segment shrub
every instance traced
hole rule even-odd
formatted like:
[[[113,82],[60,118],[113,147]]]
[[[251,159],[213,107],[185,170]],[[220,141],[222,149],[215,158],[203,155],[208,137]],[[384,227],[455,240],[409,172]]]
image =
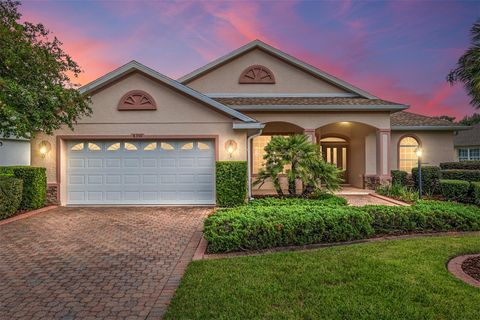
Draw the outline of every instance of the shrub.
[[[340,197],[330,194],[323,194],[317,198],[313,199],[295,198],[292,197],[288,198],[279,198],[269,197],[257,199],[253,200],[249,202],[249,206],[299,206],[346,206],[348,201],[344,198]]]
[[[422,189],[424,193],[431,195],[439,191],[440,168],[436,166],[422,166]],[[418,168],[412,168],[412,175],[414,182],[415,187],[417,190],[419,186],[418,179]]]
[[[217,205],[224,207],[230,207],[244,204],[247,197],[248,184],[247,169],[247,162],[243,161],[216,161],[216,187]]]
[[[46,169],[41,167],[19,166],[13,166],[9,167],[0,167],[0,172],[13,174],[17,178],[23,180],[23,189],[22,200],[20,205],[20,209],[25,209],[25,210],[41,208],[45,205],[46,199]]]
[[[454,162],[449,162],[441,163],[439,167],[443,170],[457,169],[464,170],[480,170],[480,161],[476,160],[472,161],[468,161]]]
[[[448,200],[456,201],[461,202],[470,202],[469,196],[470,188],[470,184],[468,181],[456,180],[440,180],[441,188],[441,192],[444,198]]]
[[[376,192],[379,194],[406,202],[410,203],[418,201],[419,196],[417,192],[409,188],[402,186],[398,184],[393,184],[391,185],[384,185],[377,187]]]
[[[480,182],[473,182],[471,183],[472,189],[473,198],[475,203],[476,204],[480,206]]]
[[[232,209],[221,209],[205,220],[204,235],[209,244],[208,248],[209,252],[225,252],[243,250],[254,250],[281,246],[310,244],[321,242],[328,242],[345,241],[364,238],[373,234],[370,217],[367,213],[355,208],[349,207],[305,206],[274,206],[270,207],[254,206],[245,206]]]
[[[451,169],[447,170],[441,170],[441,178],[447,180],[454,180],[473,181],[480,181],[480,170],[472,170],[454,169]]]
[[[391,170],[392,182],[392,184],[397,185],[404,186],[404,188],[407,184],[407,172],[399,170]]]
[[[12,215],[18,211],[22,198],[22,193],[23,183],[21,179],[16,178],[11,174],[0,174],[0,220],[8,217]]]
[[[376,234],[383,234],[413,232],[440,231],[447,231],[451,230],[464,231],[480,230],[480,211],[477,206],[460,204],[454,202],[438,201],[420,201],[411,206],[365,206],[362,209],[370,214],[373,219],[372,226]]]

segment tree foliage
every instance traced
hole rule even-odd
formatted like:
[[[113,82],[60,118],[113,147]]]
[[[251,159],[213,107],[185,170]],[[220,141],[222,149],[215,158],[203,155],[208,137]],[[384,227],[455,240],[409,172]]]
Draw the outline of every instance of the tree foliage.
[[[35,24],[28,22],[20,22],[21,15],[18,10],[20,3],[16,1],[0,1],[0,135],[9,136],[15,136],[29,138],[39,131],[49,134],[63,125],[73,128],[73,124],[81,117],[90,114],[91,110],[88,104],[88,98],[81,95],[70,77],[77,77],[82,72],[77,63],[61,48],[62,44],[56,37],[52,37],[47,29],[41,24]]]
[[[479,113],[475,113],[469,116],[468,115],[463,118],[460,122],[460,124],[470,126],[480,123],[480,115]]]
[[[480,20],[478,20],[471,29],[471,46],[459,59],[457,63],[457,67],[450,72],[447,77],[447,80],[452,84],[459,82],[463,84],[468,94],[471,98],[471,105],[478,109],[480,106]]]
[[[331,191],[339,189],[342,180],[340,176],[342,171],[335,166],[324,161],[321,156],[318,146],[310,142],[305,135],[293,135],[288,137],[278,136],[274,136],[265,148],[265,156],[264,154],[265,166],[259,172],[254,185],[261,185],[268,180],[272,182],[275,189],[279,196],[284,196],[280,183],[280,174],[285,173],[288,181],[288,191],[290,195],[296,196],[296,181],[302,181],[302,196],[307,196],[317,189],[321,188],[321,184],[325,185],[326,189]]]

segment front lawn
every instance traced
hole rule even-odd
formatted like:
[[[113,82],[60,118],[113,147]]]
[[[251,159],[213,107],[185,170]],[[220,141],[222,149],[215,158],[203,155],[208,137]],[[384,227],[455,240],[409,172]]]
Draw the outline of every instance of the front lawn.
[[[480,252],[480,236],[450,236],[389,241],[325,248],[312,251],[269,254],[261,256],[199,261],[190,264],[166,315],[166,319],[361,319],[480,319],[480,289],[465,284],[448,273],[446,263],[450,257],[466,253]]]

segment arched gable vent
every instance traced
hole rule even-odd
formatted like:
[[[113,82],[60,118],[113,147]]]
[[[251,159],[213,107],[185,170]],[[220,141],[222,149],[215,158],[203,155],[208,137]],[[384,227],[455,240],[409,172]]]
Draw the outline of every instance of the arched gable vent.
[[[264,66],[260,65],[252,65],[244,70],[241,74],[239,80],[239,84],[275,84],[275,78],[271,70]]]
[[[157,108],[156,103],[152,96],[144,91],[138,90],[134,90],[126,93],[120,100],[118,105],[118,109],[123,111],[128,110],[156,110]]]

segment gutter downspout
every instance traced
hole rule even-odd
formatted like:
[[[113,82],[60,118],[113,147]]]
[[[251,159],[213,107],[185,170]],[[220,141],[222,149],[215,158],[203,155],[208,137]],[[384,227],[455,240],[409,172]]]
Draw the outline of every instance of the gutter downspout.
[[[254,138],[261,135],[263,130],[264,129],[258,129],[258,131],[257,131],[251,135],[247,135],[247,160],[248,180],[248,201],[253,200],[252,193],[252,178],[251,171],[252,173],[251,166],[252,168],[251,157],[251,143],[253,139]]]

